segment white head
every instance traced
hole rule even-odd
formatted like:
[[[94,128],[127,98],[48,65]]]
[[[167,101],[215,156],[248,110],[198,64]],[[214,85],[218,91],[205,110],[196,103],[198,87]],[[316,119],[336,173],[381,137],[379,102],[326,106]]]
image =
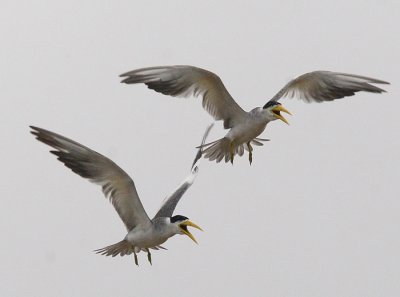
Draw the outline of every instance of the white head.
[[[276,101],[269,101],[263,106],[263,110],[266,117],[268,121],[273,121],[279,119],[286,123],[287,124],[289,124],[287,120],[281,115],[281,112],[284,112],[291,115],[291,113],[278,102]]]
[[[189,231],[187,228],[189,226],[193,227],[202,231],[203,231],[199,226],[190,221],[187,217],[179,215],[175,215],[175,216],[169,218],[169,223],[173,226],[175,234],[177,234],[186,235],[196,243],[197,243],[196,239],[194,237]]]

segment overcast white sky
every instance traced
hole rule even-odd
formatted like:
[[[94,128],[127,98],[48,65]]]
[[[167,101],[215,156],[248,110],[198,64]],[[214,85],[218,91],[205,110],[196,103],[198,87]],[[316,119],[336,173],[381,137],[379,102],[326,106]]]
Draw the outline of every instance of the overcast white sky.
[[[0,257],[0,296],[243,296],[400,296],[399,184],[400,164],[399,84],[400,28],[398,1],[219,1],[2,1],[0,5],[0,68],[2,196],[0,215],[1,250]],[[153,266],[148,265],[144,254],[139,255],[140,267],[135,267],[133,257],[105,258],[91,251],[116,242],[125,237],[125,229],[112,207],[103,197],[100,189],[69,171],[48,152],[49,148],[35,140],[28,132],[28,125],[36,125],[70,137],[111,158],[133,177],[146,209],[153,216],[163,199],[186,176],[205,127],[213,120],[201,107],[199,100],[172,99],[139,86],[120,85],[118,74],[140,67],[189,63],[219,74],[232,95],[246,110],[262,105],[290,79],[305,72],[322,69],[360,74],[390,81],[386,95],[360,93],[343,101],[310,105],[292,100],[281,101],[292,113],[289,126],[276,120],[262,136],[273,141],[254,151],[254,164],[250,167],[246,158],[237,159],[234,165],[202,162],[198,178],[179,205],[176,213],[187,216],[204,228],[207,232],[194,232],[199,242],[198,246],[183,236],[175,236],[164,245],[170,250],[153,253]],[[224,133],[218,125],[209,139],[213,140]]]

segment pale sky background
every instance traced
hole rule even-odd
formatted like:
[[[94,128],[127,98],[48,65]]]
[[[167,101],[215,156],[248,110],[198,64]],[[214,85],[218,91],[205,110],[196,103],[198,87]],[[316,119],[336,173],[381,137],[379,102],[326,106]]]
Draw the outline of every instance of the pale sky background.
[[[0,296],[279,296],[363,296],[400,296],[400,290],[400,194],[399,185],[400,163],[399,84],[400,40],[399,1],[216,1],[0,1],[0,85],[1,115],[0,119],[2,200],[0,214],[1,251],[0,256]],[[139,254],[140,267],[134,265],[133,257],[106,258],[91,251],[121,240],[127,232],[110,203],[104,199],[100,189],[74,174],[48,153],[50,148],[38,142],[29,133],[28,125],[36,125],[67,136],[109,157],[133,177],[145,207],[152,217],[166,195],[174,189],[187,174],[204,129],[213,120],[202,108],[199,100],[174,99],[148,90],[144,85],[120,85],[118,74],[141,67],[189,63],[218,73],[234,98],[247,110],[263,105],[289,80],[308,71],[331,70],[370,76],[392,82],[384,95],[360,93],[353,97],[331,103],[309,104],[286,99],[281,101],[294,115],[287,117],[291,126],[275,120],[261,136],[273,140],[263,147],[255,149],[253,166],[249,166],[247,158],[236,159],[234,165],[202,162],[198,178],[178,206],[176,213],[187,216],[205,229],[205,233],[194,231],[198,246],[184,236],[175,236],[166,243],[167,251],[153,252],[153,267],[148,264],[145,254]],[[217,125],[209,141],[226,133]]]

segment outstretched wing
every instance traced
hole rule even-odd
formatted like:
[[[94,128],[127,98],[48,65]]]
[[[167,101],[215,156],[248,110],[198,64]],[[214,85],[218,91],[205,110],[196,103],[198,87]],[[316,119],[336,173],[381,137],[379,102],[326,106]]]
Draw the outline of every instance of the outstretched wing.
[[[121,82],[128,84],[144,83],[151,89],[167,95],[182,97],[195,96],[202,96],[202,106],[217,120],[224,120],[224,128],[230,128],[238,121],[247,114],[235,101],[226,89],[221,80],[217,75],[209,71],[199,68],[191,66],[180,66],[165,66],[145,68],[135,70],[119,75],[126,78]]]
[[[202,156],[203,148],[202,148],[210,131],[214,124],[210,124],[207,128],[203,137],[201,145],[197,153],[191,168],[191,172],[183,181],[173,193],[165,199],[162,205],[157,213],[154,218],[161,217],[171,217],[177,205],[181,198],[193,183],[195,179],[198,172],[198,166]]]
[[[371,84],[389,84],[388,82],[368,77],[350,74],[326,71],[316,71],[304,74],[286,84],[270,101],[277,101],[284,97],[288,97],[290,98],[297,97],[308,103],[313,102],[333,101],[333,100],[353,95],[357,92],[362,91],[376,93],[381,93],[386,91]]]
[[[36,136],[36,139],[56,149],[51,152],[67,167],[82,177],[88,179],[92,182],[102,186],[103,193],[112,203],[129,232],[132,229],[137,225],[143,225],[150,224],[151,222],[145,211],[137,193],[133,180],[124,171],[108,158],[78,143],[67,138],[47,130],[32,126],[30,126],[32,130],[31,133]]]

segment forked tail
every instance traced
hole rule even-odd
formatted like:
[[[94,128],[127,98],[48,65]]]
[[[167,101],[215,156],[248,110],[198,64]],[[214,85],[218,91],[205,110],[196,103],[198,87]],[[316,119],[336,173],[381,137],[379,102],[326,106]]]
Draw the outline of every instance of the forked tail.
[[[218,164],[221,160],[225,159],[225,163],[229,161],[231,157],[231,140],[225,137],[213,142],[205,145],[202,147],[206,147],[203,152],[203,156],[211,161],[215,160]]]
[[[225,137],[218,140],[201,146],[204,150],[203,151],[204,158],[208,158],[211,162],[215,160],[218,163],[224,159],[228,163],[231,159],[231,154],[236,155],[242,156],[244,154],[244,150],[248,150],[248,145],[244,143],[237,145],[233,140],[233,142],[228,138]],[[249,142],[252,145],[261,146],[263,145],[262,141],[269,141],[269,139],[256,138]]]
[[[118,255],[123,256],[132,254],[135,250],[135,247],[129,242],[125,240],[123,240],[115,244],[107,246],[103,248],[95,250],[96,253],[101,255],[110,256],[114,257]]]
[[[131,243],[125,239],[115,244],[107,246],[103,248],[95,250],[96,253],[101,255],[110,256],[114,257],[118,255],[122,256],[129,255],[133,253],[138,253],[141,251],[146,251],[146,248],[142,248],[135,246]],[[149,248],[149,249],[156,250],[162,249],[166,250],[167,249],[161,246],[154,246]]]

